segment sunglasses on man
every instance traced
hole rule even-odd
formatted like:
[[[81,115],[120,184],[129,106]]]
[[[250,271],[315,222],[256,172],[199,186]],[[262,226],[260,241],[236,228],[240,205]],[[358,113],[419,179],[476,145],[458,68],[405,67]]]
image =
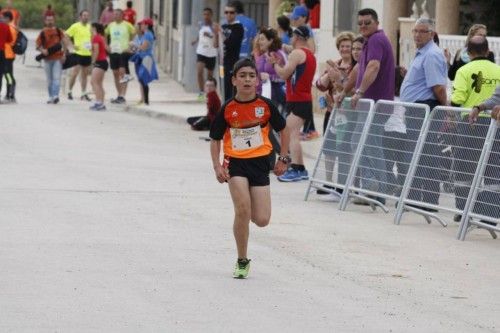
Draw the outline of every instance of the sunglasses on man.
[[[362,25],[367,26],[369,25],[374,21],[370,20],[361,20],[363,21],[358,21],[358,26],[364,26]]]

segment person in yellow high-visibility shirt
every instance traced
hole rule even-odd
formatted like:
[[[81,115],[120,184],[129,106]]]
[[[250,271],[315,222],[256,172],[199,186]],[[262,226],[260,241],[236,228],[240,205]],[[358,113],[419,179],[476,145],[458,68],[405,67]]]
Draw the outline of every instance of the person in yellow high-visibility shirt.
[[[481,110],[480,105],[493,95],[496,88],[500,83],[500,67],[487,59],[489,50],[487,38],[480,36],[475,36],[470,39],[467,45],[467,51],[472,60],[457,71],[453,85],[453,92],[451,98],[451,105],[474,109],[470,112],[464,112],[459,120],[457,130],[457,139],[454,168],[456,176],[455,187],[455,203],[458,210],[463,210],[470,191],[471,183],[477,168],[477,163],[482,151],[490,122],[490,116],[484,113],[477,115],[475,109]],[[500,194],[493,191],[484,190],[478,196],[478,203],[475,208],[476,213],[495,218],[500,218],[500,207],[498,203],[500,199]],[[485,187],[500,184],[498,176],[500,172],[500,154],[493,152],[486,167],[484,183]],[[454,219],[457,223],[462,219],[461,215],[457,214]],[[500,132],[497,132],[497,141],[500,137]]]
[[[73,100],[72,90],[79,74],[80,74],[81,92],[81,100],[91,101],[86,91],[88,78],[90,74],[91,69],[90,65],[92,60],[91,55],[91,25],[89,22],[89,12],[86,10],[81,10],[79,17],[79,21],[70,26],[65,32],[67,36],[71,38],[73,41],[76,56],[77,54],[78,64],[72,70],[69,82],[69,86],[68,99]]]

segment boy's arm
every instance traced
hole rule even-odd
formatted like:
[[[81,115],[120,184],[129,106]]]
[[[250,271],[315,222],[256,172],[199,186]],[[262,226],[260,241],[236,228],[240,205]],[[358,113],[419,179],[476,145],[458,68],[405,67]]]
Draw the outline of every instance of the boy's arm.
[[[221,141],[222,140],[216,140],[212,139],[210,145],[210,150],[213,167],[215,172],[216,178],[219,182],[219,183],[223,183],[230,179],[229,175],[228,170],[224,168],[224,166],[220,163]]]

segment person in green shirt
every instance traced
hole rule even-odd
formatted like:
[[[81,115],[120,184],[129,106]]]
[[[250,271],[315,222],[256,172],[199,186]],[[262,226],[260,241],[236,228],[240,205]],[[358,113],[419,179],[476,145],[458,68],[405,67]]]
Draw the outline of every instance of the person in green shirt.
[[[477,115],[475,111],[479,106],[494,94],[496,88],[500,83],[500,66],[493,63],[487,58],[489,50],[487,38],[481,36],[475,36],[470,39],[467,45],[467,52],[472,60],[458,70],[455,77],[451,99],[451,105],[474,109],[470,112],[464,112],[458,122],[456,148],[454,152],[455,190],[455,205],[459,210],[463,210],[470,191],[470,185],[476,171],[479,158],[483,148],[490,123],[490,116],[485,113]],[[495,218],[500,218],[500,210],[497,205],[500,200],[500,193],[484,190],[478,196],[478,203],[475,208],[476,213]],[[499,185],[500,162],[492,162],[491,158],[486,168],[484,182],[485,187]],[[457,214],[454,219],[458,223],[461,219],[462,215]],[[498,154],[494,153],[492,158],[498,159]]]
[[[82,10],[79,15],[79,21],[71,25],[65,32],[68,37],[73,41],[74,51],[77,57],[77,65],[73,67],[69,80],[69,86],[68,99],[73,100],[73,95],[72,90],[79,74],[80,74],[81,92],[82,93],[81,98],[83,100],[90,101],[91,100],[86,91],[87,85],[87,79],[90,74],[91,56],[91,26],[89,22],[89,12],[86,10]]]
[[[105,32],[109,42],[108,49],[110,61],[110,66],[113,72],[115,85],[118,95],[116,99],[112,99],[110,103],[120,104],[124,104],[128,81],[133,79],[130,75],[128,63],[130,56],[129,49],[129,45],[135,34],[135,28],[128,22],[123,20],[123,11],[117,8],[114,12],[114,21],[107,26]]]

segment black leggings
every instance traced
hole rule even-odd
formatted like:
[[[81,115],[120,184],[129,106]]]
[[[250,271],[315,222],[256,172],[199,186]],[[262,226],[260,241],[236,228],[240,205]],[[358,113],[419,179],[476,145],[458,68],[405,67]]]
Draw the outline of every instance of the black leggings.
[[[140,79],[140,83],[144,93],[144,103],[147,105],[149,105],[149,88],[148,84],[145,83],[141,80]]]
[[[7,99],[11,99],[15,98],[15,89],[16,83],[13,71],[13,65],[14,59],[6,59],[5,64],[5,75],[7,83],[7,91],[6,95]]]
[[[3,77],[4,76],[6,69],[6,62],[5,55],[3,50],[0,50],[0,90],[1,92]]]

